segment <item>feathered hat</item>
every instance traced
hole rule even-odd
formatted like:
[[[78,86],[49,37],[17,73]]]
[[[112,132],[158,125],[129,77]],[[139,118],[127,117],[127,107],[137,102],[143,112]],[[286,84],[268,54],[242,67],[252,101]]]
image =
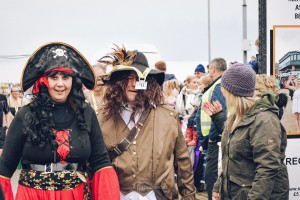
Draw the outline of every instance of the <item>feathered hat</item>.
[[[110,71],[108,70],[107,74],[101,77],[104,84],[109,81],[111,80],[123,71],[135,71],[137,74],[140,80],[144,80],[146,81],[148,76],[152,76],[156,79],[160,86],[161,85],[162,85],[164,81],[165,76],[164,72],[160,71],[150,68],[147,60],[144,54],[143,53],[136,50],[132,51],[127,51],[124,46],[121,48],[116,45],[115,44],[116,48],[113,48],[113,52],[99,59],[98,61],[112,67]]]
[[[47,72],[55,68],[66,68],[71,70],[75,73],[77,73],[79,77],[82,81],[86,88],[93,89],[95,85],[95,77],[94,72],[91,66],[84,56],[76,49],[72,46],[68,44],[61,42],[51,42],[43,45],[36,50],[29,58],[23,70],[20,83],[21,83],[21,88],[25,91],[35,84],[35,82]]]

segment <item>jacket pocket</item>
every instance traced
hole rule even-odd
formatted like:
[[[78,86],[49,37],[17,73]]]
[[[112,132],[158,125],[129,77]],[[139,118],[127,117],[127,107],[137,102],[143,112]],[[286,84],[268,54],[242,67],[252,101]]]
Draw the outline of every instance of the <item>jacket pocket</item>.
[[[242,187],[250,187],[252,186],[252,182],[251,180],[243,179],[230,175],[230,176],[229,180],[234,183]]]
[[[247,199],[248,194],[250,189],[251,189],[252,183],[252,181],[251,180],[243,179],[234,176],[230,176],[229,180],[228,191],[229,189],[230,199],[234,200],[243,199]]]

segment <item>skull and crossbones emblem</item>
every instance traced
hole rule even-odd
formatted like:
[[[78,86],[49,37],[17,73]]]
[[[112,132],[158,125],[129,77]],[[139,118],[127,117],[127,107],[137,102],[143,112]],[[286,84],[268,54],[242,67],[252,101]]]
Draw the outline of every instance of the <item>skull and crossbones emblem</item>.
[[[58,49],[51,51],[56,54],[52,57],[56,58],[58,55],[59,57],[64,56],[65,58],[69,58],[64,54],[68,51],[61,49],[58,48]]]

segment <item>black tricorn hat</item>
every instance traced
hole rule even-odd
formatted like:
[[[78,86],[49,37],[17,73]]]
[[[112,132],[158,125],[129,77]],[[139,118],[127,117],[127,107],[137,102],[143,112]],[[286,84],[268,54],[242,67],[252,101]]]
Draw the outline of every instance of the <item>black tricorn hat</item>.
[[[112,65],[112,70],[107,73],[106,75],[102,76],[103,83],[107,82],[112,79],[116,76],[123,71],[135,71],[140,79],[142,79],[146,80],[147,76],[149,75],[154,77],[161,86],[164,82],[165,76],[164,72],[150,68],[146,57],[143,53],[136,50],[132,51],[126,51],[125,47],[121,48],[117,47],[114,52],[111,53],[106,56],[102,57],[99,61],[99,62],[103,62],[107,64]],[[110,61],[105,60],[108,58]]]
[[[43,76],[44,73],[52,69],[61,67],[70,69],[74,72],[78,74],[86,88],[91,89],[95,88],[95,77],[94,72],[90,64],[84,56],[76,49],[72,46],[63,42],[51,42],[43,45],[36,50],[29,58],[23,70],[20,83],[23,91],[25,91],[35,84],[38,79]]]

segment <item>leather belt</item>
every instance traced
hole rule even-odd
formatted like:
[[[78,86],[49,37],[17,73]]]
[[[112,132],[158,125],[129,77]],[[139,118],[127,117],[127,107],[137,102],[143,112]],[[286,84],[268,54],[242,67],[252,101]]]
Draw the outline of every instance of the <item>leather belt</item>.
[[[33,170],[46,173],[50,173],[64,171],[74,171],[78,170],[82,171],[82,165],[81,165],[77,163],[68,163],[64,164],[58,163],[51,163],[49,164],[42,165],[38,164],[22,164],[22,168],[25,169]]]

